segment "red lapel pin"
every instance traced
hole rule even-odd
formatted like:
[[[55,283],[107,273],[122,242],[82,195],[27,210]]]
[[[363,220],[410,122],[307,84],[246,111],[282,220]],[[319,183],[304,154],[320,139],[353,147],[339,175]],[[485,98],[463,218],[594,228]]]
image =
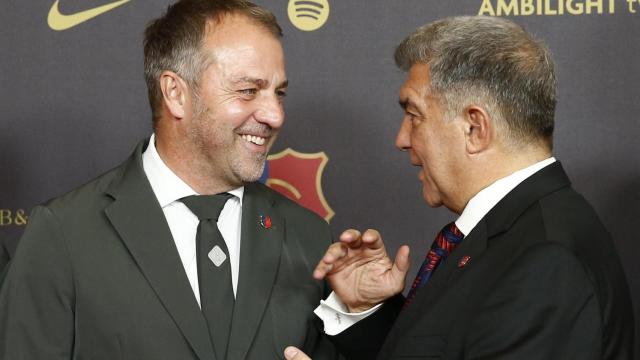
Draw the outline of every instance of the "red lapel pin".
[[[260,225],[264,228],[267,229],[273,228],[272,227],[272,222],[270,216],[268,216],[260,215],[259,220]]]
[[[458,263],[458,267],[461,268],[467,265],[471,258],[472,257],[468,256],[464,255],[466,256],[461,257]]]

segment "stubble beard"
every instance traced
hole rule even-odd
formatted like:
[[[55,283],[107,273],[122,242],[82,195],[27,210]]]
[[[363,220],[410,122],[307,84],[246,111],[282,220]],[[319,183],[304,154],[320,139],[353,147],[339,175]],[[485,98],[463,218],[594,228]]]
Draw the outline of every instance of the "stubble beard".
[[[194,103],[194,117],[197,125],[190,128],[188,136],[200,155],[206,163],[204,167],[211,176],[226,178],[225,182],[235,186],[240,186],[257,181],[262,176],[266,161],[267,153],[260,154],[248,153],[242,149],[241,139],[232,129],[222,128],[211,124],[220,124],[221,120],[215,119],[209,108],[196,99]],[[228,130],[229,134],[221,133]]]
[[[245,184],[257,181],[263,173],[266,160],[266,154],[260,154],[254,158],[256,159],[251,159],[251,163],[242,160],[237,157],[232,157],[230,160],[230,169],[239,180],[244,184]]]

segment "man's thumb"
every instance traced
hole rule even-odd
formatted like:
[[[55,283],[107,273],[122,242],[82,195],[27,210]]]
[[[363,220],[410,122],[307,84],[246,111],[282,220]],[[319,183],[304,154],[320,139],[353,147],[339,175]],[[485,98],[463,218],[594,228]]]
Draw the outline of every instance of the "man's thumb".
[[[295,347],[291,346],[290,346],[285,349],[284,353],[285,357],[286,360],[312,360],[301,351]]]
[[[410,250],[407,245],[404,245],[399,248],[397,253],[395,259],[392,270],[394,278],[397,280],[402,282],[404,288],[404,283],[406,275],[410,267],[410,256],[409,258]]]

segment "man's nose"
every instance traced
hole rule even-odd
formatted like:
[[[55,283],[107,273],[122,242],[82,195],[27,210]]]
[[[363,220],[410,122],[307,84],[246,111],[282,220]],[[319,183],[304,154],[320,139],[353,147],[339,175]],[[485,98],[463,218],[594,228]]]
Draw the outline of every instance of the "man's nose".
[[[407,151],[411,147],[410,138],[410,133],[411,125],[409,121],[405,119],[402,122],[397,134],[395,144],[398,149],[402,151]]]
[[[258,108],[255,113],[256,120],[261,123],[268,125],[273,129],[279,129],[283,125],[284,119],[284,111],[281,100],[277,96],[273,96],[265,97],[261,100]]]

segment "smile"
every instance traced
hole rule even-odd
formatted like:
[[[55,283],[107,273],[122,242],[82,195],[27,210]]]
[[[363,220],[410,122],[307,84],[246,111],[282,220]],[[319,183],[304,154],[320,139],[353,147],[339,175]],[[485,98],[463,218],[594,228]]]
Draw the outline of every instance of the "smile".
[[[257,145],[264,145],[265,141],[266,143],[266,138],[262,137],[244,134],[244,135],[241,136],[241,138],[247,141]]]

